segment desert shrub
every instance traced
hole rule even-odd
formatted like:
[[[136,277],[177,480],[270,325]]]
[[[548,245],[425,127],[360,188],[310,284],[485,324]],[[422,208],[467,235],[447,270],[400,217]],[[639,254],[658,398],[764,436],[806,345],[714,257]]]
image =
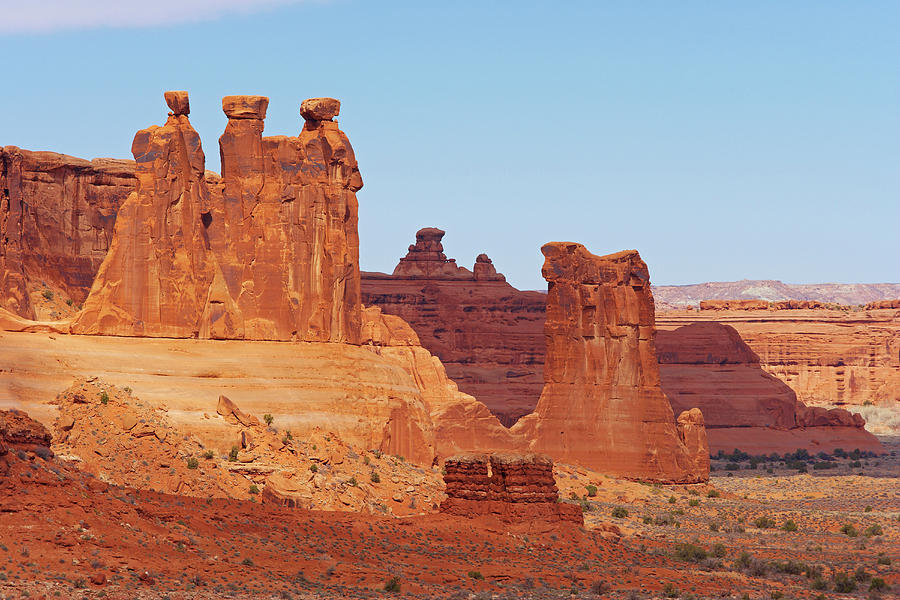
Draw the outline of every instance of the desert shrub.
[[[878,592],[888,590],[888,586],[883,578],[879,577],[876,577],[871,580],[868,590]]]
[[[644,522],[643,523],[648,525],[653,523],[653,518],[650,516],[644,516],[642,520]]]
[[[726,547],[721,543],[717,543],[712,546],[711,552],[714,557],[721,558],[726,555]]]
[[[708,491],[707,496],[709,498],[718,498],[720,495],[718,491],[713,489]]]
[[[781,528],[783,531],[790,532],[794,532],[798,531],[798,527],[796,523],[791,519],[787,519],[783,524]]]
[[[856,582],[850,576],[845,573],[839,573],[834,573],[833,580],[833,586],[835,591],[839,593],[850,593],[856,590]]]
[[[666,514],[660,515],[655,518],[654,523],[656,525],[671,525],[675,522],[672,516],[673,515]]]
[[[264,420],[267,425],[267,426],[271,426],[274,420],[274,418],[272,414],[266,413],[263,417]]]
[[[249,493],[254,495],[259,493],[260,490],[256,484],[252,484],[249,488]]]
[[[348,480],[348,484],[353,487],[357,487],[358,485],[358,483],[354,475]]]
[[[107,405],[109,401],[109,396],[107,392],[103,390],[100,395],[100,402],[105,405]]]
[[[720,528],[720,527],[719,523],[715,522],[710,522],[709,525],[709,530],[713,532],[718,532]]]
[[[856,569],[853,576],[857,582],[864,582],[870,580],[871,575],[861,566]]]
[[[761,529],[765,529],[775,527],[775,521],[767,516],[762,516],[755,519],[754,523],[755,527]]]
[[[206,450],[203,455],[205,459],[209,460],[214,458],[214,452],[211,450]]]
[[[602,595],[608,593],[611,589],[611,585],[603,580],[595,580],[590,586],[590,592],[595,595]]]
[[[317,473],[318,471],[318,465],[314,463],[310,465],[309,470],[314,473]]]
[[[621,507],[615,507],[612,512],[612,516],[616,518],[624,518],[628,517],[629,513],[625,508]]]
[[[473,579],[480,580],[484,580],[484,577],[480,571],[473,570],[468,572],[468,576]]]
[[[836,468],[838,465],[833,462],[818,462],[813,464],[813,470],[823,470]]]
[[[232,447],[229,452],[228,459],[231,462],[235,462],[237,461],[238,455],[239,450],[237,446],[232,446]]]
[[[370,477],[371,482],[376,483],[380,483],[380,478],[379,474],[375,471],[372,471]]]
[[[386,581],[384,586],[384,590],[388,592],[397,593],[401,592],[401,587],[399,577],[393,576]]]
[[[736,471],[740,469],[740,465],[738,463],[730,462],[725,465],[725,470],[728,471]]]
[[[891,559],[886,556],[882,555],[877,558],[877,564],[882,565],[891,565],[892,563]]]
[[[583,512],[589,512],[593,511],[594,507],[590,502],[585,499],[587,498],[583,498],[578,500],[578,504],[579,504]]]
[[[54,296],[54,292],[48,289],[44,289],[46,290],[43,290],[42,295],[45,299],[49,300],[53,300]]]
[[[699,500],[695,499],[690,499],[689,502],[689,506],[691,507],[695,507],[699,506]]]
[[[195,458],[191,457],[187,459],[187,468],[193,470],[197,469],[199,465],[199,461]]]
[[[708,557],[707,551],[701,546],[691,543],[681,543],[676,545],[673,555],[676,559],[691,562],[698,562]]]
[[[811,589],[819,591],[827,589],[827,583],[821,575],[817,575],[811,579],[810,585]]]
[[[807,565],[791,560],[789,560],[783,563],[775,561],[771,565],[774,571],[781,573],[792,575],[801,575],[808,569]]]
[[[734,567],[738,570],[742,570],[748,568],[754,559],[750,553],[746,551],[742,551],[738,558],[734,562]]]
[[[663,589],[663,593],[666,598],[679,598],[680,594],[679,590],[671,583],[666,583]]]
[[[72,305],[73,307],[73,301],[71,298],[66,300],[66,304],[71,307]]]
[[[848,465],[852,468],[860,468],[862,465],[860,461],[858,460],[854,460],[856,461],[853,461]]]
[[[883,530],[880,524],[873,524],[865,529],[864,534],[867,537],[871,537],[883,535]]]
[[[242,560],[242,564],[245,566],[253,566],[254,564],[253,560],[249,557],[247,557]]]
[[[587,495],[590,497],[595,497],[597,494],[597,488],[594,484],[590,484],[586,486]]]
[[[858,533],[855,527],[851,524],[845,524],[841,527],[840,531],[844,534],[850,537],[857,537]]]
[[[671,496],[667,499],[670,504],[674,504],[678,501],[677,500],[675,496]]]

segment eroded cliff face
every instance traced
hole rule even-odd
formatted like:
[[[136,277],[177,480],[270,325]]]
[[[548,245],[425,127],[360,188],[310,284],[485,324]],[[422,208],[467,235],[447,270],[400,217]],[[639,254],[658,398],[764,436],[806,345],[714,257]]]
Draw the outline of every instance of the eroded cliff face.
[[[576,504],[560,503],[553,471],[553,461],[547,457],[530,454],[495,454],[490,455],[465,455],[448,458],[444,464],[447,499],[441,504],[441,511],[448,514],[469,517],[492,517],[508,523],[525,523],[535,520],[550,522],[569,522],[583,526],[582,508]]]
[[[362,295],[364,304],[378,306],[387,314],[398,316],[412,325],[425,348],[440,358],[449,377],[458,384],[460,390],[477,398],[507,427],[533,410],[543,385],[542,369],[544,350],[543,329],[546,295],[536,292],[520,292],[507,283],[486,255],[478,255],[472,271],[458,266],[444,255],[441,241],[445,232],[436,228],[425,228],[416,233],[416,242],[391,274],[362,272]]]
[[[654,306],[647,267],[635,250],[597,257],[577,243],[553,242],[542,246],[545,261],[542,272],[548,283],[547,318],[545,328],[547,356],[544,372],[545,384],[534,413],[520,419],[511,432],[527,437],[531,449],[561,461],[628,478],[673,482],[696,482],[709,478],[679,436],[671,406],[661,390],[655,345]]]
[[[12,146],[0,147],[0,306],[21,317],[29,319],[42,318],[31,297],[44,290],[66,295],[75,305],[84,301],[97,271],[111,243],[116,216],[120,206],[135,187],[134,162],[125,160],[97,159],[90,161],[51,152],[33,152]]]
[[[361,328],[357,229],[358,207],[354,192],[363,186],[351,145],[333,120],[340,107],[335,99],[310,99],[300,108],[306,122],[299,137],[261,137],[268,99],[260,96],[231,96],[223,99],[223,109],[230,120],[220,141],[222,178],[207,178],[200,139],[189,123],[187,93],[170,91],[165,97],[172,111],[165,125],[138,132],[132,147],[137,163],[138,188],[121,209],[112,245],[82,311],[73,322],[72,332],[108,335],[234,339],[323,341],[359,344]]]

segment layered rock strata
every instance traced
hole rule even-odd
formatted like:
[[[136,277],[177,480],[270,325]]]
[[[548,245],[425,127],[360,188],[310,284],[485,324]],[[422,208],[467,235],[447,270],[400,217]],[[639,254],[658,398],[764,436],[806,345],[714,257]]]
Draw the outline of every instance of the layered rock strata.
[[[538,292],[520,292],[507,283],[484,253],[477,258],[472,271],[456,266],[454,260],[445,257],[441,243],[444,232],[434,227],[417,231],[416,242],[392,274],[362,272],[362,296],[364,304],[377,306],[387,314],[398,316],[411,325],[425,348],[440,359],[448,375],[464,393],[474,396],[507,426],[533,410],[543,384],[542,370],[544,350],[543,329],[546,295]]]
[[[89,334],[230,339],[322,341],[360,343],[360,307],[356,192],[363,185],[350,142],[333,121],[340,103],[332,99],[313,99],[302,113],[308,118],[299,137],[261,137],[268,99],[260,96],[230,96],[223,99],[223,109],[230,120],[220,140],[222,179],[207,178],[200,139],[189,123],[187,93],[170,91],[165,97],[172,110],[164,126],[139,131],[133,144],[139,185],[120,211],[112,246],[97,276],[83,311],[73,322],[72,332]]]
[[[490,455],[465,455],[448,458],[444,464],[447,499],[441,504],[441,511],[448,514],[467,517],[492,517],[508,523],[525,523],[536,520],[554,522],[568,522],[583,526],[582,508],[576,504],[560,503],[553,471],[553,461],[547,457],[531,454],[494,454]]]
[[[45,291],[65,295],[75,304],[83,302],[99,267],[111,243],[118,209],[135,186],[134,163],[125,160],[99,159],[89,161],[51,152],[33,152],[12,146],[0,147],[0,306],[21,317],[32,319],[39,317],[31,295]]]
[[[732,326],[715,322],[698,322],[671,329],[664,326],[658,331],[657,344],[662,385],[675,411],[687,410],[695,406],[702,407],[711,453],[730,452],[736,448],[757,454],[783,453],[803,448],[813,451],[829,451],[837,447],[848,449],[858,448],[878,452],[884,451],[877,439],[864,429],[865,420],[842,409],[809,408],[797,400],[796,394],[789,386],[763,369],[757,356]]]
[[[708,479],[708,472],[703,470],[680,438],[673,411],[661,389],[655,345],[654,306],[647,267],[635,250],[595,257],[578,243],[554,242],[541,247],[545,258],[542,274],[548,282],[547,318],[545,326],[547,357],[544,372],[545,384],[534,413],[519,420],[511,431],[528,439],[531,450],[552,456],[555,460],[578,464],[591,469],[628,478],[673,482],[696,482]]]

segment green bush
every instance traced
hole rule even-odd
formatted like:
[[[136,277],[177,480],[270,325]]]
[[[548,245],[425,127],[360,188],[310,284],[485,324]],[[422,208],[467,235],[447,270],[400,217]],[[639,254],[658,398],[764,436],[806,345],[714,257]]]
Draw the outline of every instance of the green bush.
[[[856,582],[849,576],[845,573],[836,573],[833,577],[833,586],[835,591],[839,593],[850,593],[856,590]]]
[[[102,391],[100,395],[100,402],[105,405],[107,405],[109,401],[109,395],[106,391]]]
[[[888,566],[892,564],[892,562],[890,558],[882,555],[877,558],[877,564],[882,565],[888,565]]]
[[[187,459],[187,468],[193,470],[197,469],[199,465],[199,461],[195,458],[191,457]]]
[[[309,469],[311,472],[316,473],[318,472],[318,468],[317,464],[314,463],[310,465]]]
[[[352,476],[348,482],[349,485],[353,487],[358,487],[358,483],[355,477],[356,476]]]
[[[867,537],[871,537],[883,535],[883,531],[882,527],[878,524],[873,524],[865,529],[864,534]]]
[[[251,484],[249,491],[250,494],[258,494],[260,490],[256,484]]]
[[[615,507],[612,511],[612,516],[616,518],[624,518],[628,517],[629,513],[625,508],[621,507]]]
[[[798,527],[796,523],[791,519],[787,519],[783,524],[781,528],[783,531],[790,532],[794,532],[798,531]]]
[[[762,516],[757,518],[754,522],[754,524],[757,528],[762,529],[773,528],[776,524],[774,520],[766,516]]]
[[[596,497],[598,488],[594,485],[590,484],[586,486],[587,495],[590,497]]]
[[[840,531],[844,534],[850,537],[858,537],[858,532],[855,527],[851,524],[843,524]]]
[[[883,578],[879,577],[876,577],[871,580],[869,587],[869,591],[884,591],[888,589],[888,586]]]
[[[484,580],[484,577],[481,572],[472,570],[474,571],[468,571],[468,576],[473,579],[480,580]]]
[[[376,471],[372,471],[370,478],[371,482],[376,483],[380,483],[380,477],[378,473]]]
[[[228,460],[231,462],[236,462],[238,457],[238,454],[239,450],[237,446],[232,446],[232,447],[229,453]]]
[[[679,590],[671,583],[666,583],[663,589],[663,593],[666,598],[679,598],[680,594]]]
[[[707,496],[709,498],[718,498],[720,495],[718,491],[713,489],[708,491]]]
[[[205,459],[209,460],[214,458],[214,452],[211,450],[206,450],[203,455]]]
[[[689,506],[691,507],[695,507],[699,506],[700,503],[699,500],[695,499],[690,499],[689,502]]]
[[[43,290],[42,295],[45,299],[49,300],[53,300],[54,296],[54,292],[48,289],[44,289],[46,290]]]
[[[399,577],[394,576],[390,578],[385,582],[384,589],[385,591],[394,593],[398,593],[401,591],[401,587]]]
[[[264,420],[267,425],[267,426],[271,426],[274,420],[274,418],[272,414],[266,413],[263,417]]]
[[[711,552],[713,556],[719,558],[723,558],[726,554],[726,547],[721,543],[715,543],[712,548],[712,552]]]
[[[671,504],[675,504],[677,500],[675,496],[670,496],[668,500],[669,503]]]
[[[674,557],[679,560],[691,562],[698,562],[707,558],[709,553],[701,546],[690,543],[681,543],[676,545],[674,553]]]

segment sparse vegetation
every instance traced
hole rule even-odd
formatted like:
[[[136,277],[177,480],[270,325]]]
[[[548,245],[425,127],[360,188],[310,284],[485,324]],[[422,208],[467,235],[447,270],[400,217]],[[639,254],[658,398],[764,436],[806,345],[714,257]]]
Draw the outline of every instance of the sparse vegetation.
[[[401,592],[401,586],[399,577],[395,576],[391,577],[385,582],[384,589],[386,592],[397,593]]]
[[[229,453],[228,458],[229,462],[236,462],[238,457],[239,450],[237,446],[232,446]]]
[[[42,292],[42,296],[46,299],[51,301],[53,300],[55,295],[54,292],[48,289],[44,289]]]
[[[591,484],[586,485],[587,496],[591,497],[595,497],[597,494],[598,489],[595,485]]]
[[[370,477],[371,482],[374,483],[380,483],[380,478],[379,474],[375,471],[372,471]]]
[[[192,470],[196,470],[199,466],[199,462],[196,458],[192,457],[191,457],[187,459],[187,468]]]
[[[272,414],[268,413],[267,413],[263,415],[263,419],[265,422],[267,426],[271,426],[274,421],[274,418]]]
[[[203,457],[204,459],[209,460],[213,459],[214,457],[214,452],[209,449],[204,452]]]
[[[627,510],[623,507],[616,506],[612,511],[612,516],[615,518],[626,518],[629,514]]]
[[[254,495],[259,494],[259,487],[255,484],[251,484],[249,488],[249,493]]]
[[[100,401],[103,405],[107,405],[109,401],[109,396],[108,392],[104,390],[105,391],[102,391],[99,397]]]
[[[858,537],[858,532],[854,525],[850,524],[843,524],[840,530],[842,533],[850,537]]]
[[[781,530],[788,532],[797,532],[798,528],[797,524],[791,519],[787,519],[782,525]]]
[[[473,570],[468,572],[468,576],[473,579],[480,580],[484,580],[484,577],[481,572],[476,570]]]

